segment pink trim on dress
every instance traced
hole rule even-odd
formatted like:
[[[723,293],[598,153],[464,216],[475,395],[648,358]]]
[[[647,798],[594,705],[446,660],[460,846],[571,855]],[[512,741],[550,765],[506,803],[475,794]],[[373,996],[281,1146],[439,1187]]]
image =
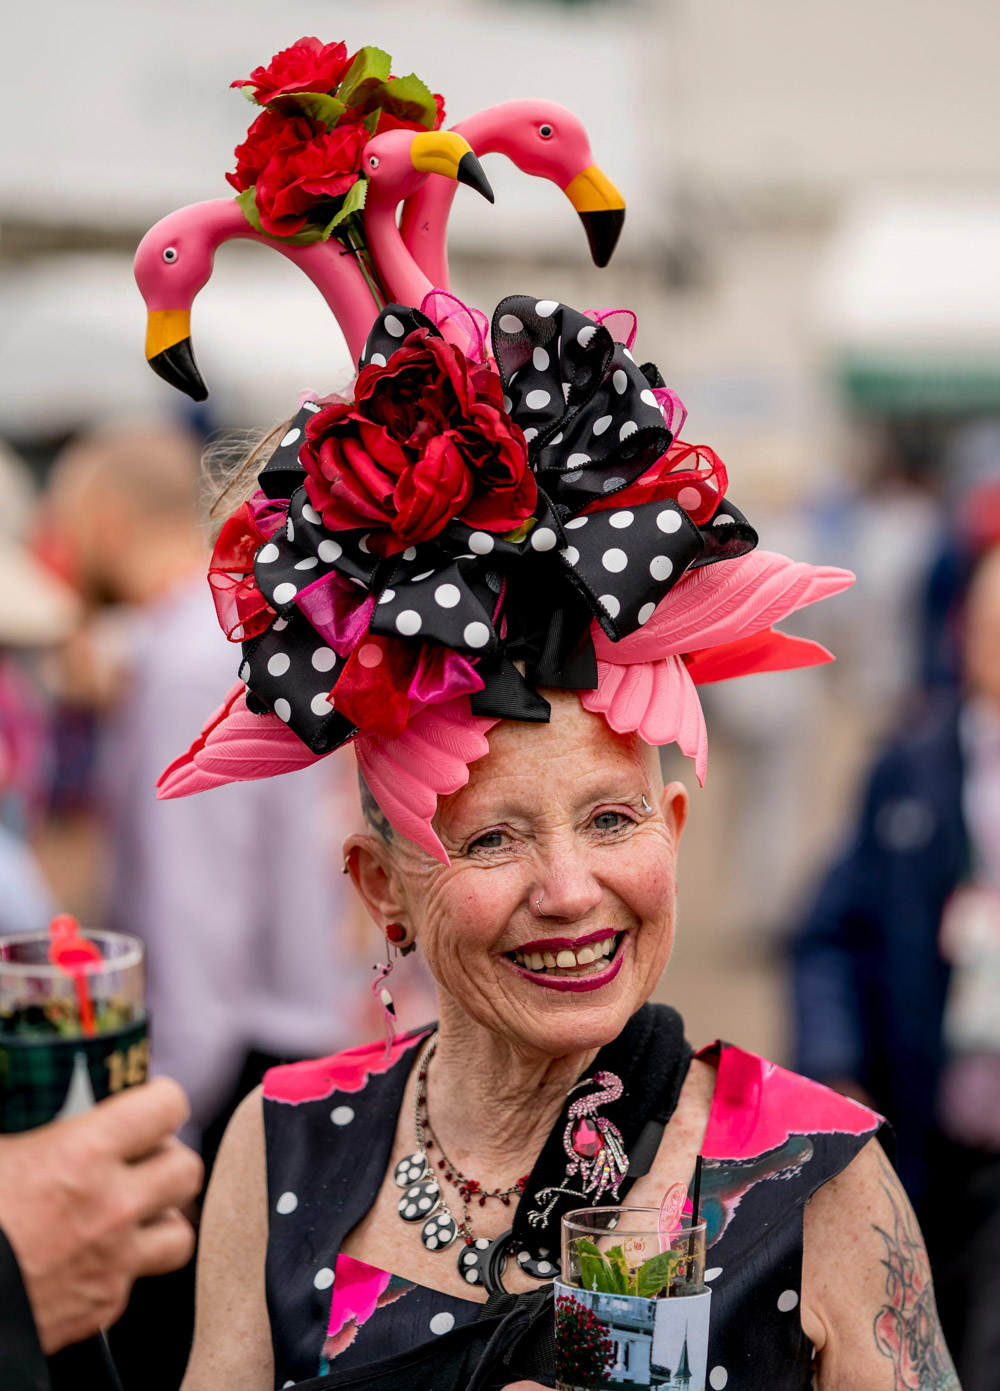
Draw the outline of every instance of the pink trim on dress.
[[[844,1133],[857,1136],[877,1130],[883,1119],[872,1110],[817,1083],[734,1046],[721,1043],[714,1095],[702,1150],[705,1159],[736,1160],[754,1158],[784,1145],[792,1135]],[[701,1058],[717,1044],[694,1055]]]
[[[361,1091],[367,1084],[370,1075],[388,1071],[406,1051],[416,1046],[424,1036],[424,1032],[410,1033],[396,1037],[387,1053],[383,1041],[358,1046],[327,1057],[274,1067],[264,1074],[263,1093],[266,1099],[295,1105],[305,1102],[323,1100],[336,1091],[354,1093]]]

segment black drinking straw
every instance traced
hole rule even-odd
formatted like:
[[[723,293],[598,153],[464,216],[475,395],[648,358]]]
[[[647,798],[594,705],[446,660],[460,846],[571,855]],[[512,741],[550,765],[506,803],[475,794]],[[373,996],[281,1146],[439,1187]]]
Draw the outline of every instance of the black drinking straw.
[[[693,1268],[695,1252],[695,1234],[694,1230],[699,1221],[700,1195],[702,1172],[702,1157],[700,1152],[696,1158],[692,1195],[691,1234],[689,1240],[688,1258]]]

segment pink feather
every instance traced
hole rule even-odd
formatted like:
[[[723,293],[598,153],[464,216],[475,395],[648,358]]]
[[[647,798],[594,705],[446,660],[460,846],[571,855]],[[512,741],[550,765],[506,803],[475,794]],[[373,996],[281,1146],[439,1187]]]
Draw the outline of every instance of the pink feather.
[[[396,831],[446,865],[449,859],[431,824],[439,796],[452,794],[469,781],[469,764],[489,752],[486,731],[499,721],[472,715],[466,696],[421,709],[397,739],[359,736],[354,741],[358,765],[374,797]]]
[[[699,783],[704,783],[707,767],[707,730],[697,691],[683,662],[678,656],[672,655],[662,660],[615,667],[599,659],[597,664],[598,690],[581,692],[581,702],[587,710],[603,714],[611,728],[620,733],[637,732],[646,743],[655,746],[676,742],[684,754],[693,758]]]
[[[794,561],[777,554],[756,550],[741,558],[695,570],[681,580],[661,602],[645,625],[615,644],[594,624],[593,633],[597,657],[606,663],[628,665],[720,645],[761,630],[805,606],[843,591],[855,581],[852,572],[831,567],[820,567]]]
[[[209,720],[189,750],[165,769],[157,783],[158,799],[170,799],[189,795],[231,782],[266,778],[311,765],[318,759],[276,715],[255,715],[247,709],[245,701],[246,688],[240,683],[231,689],[226,702]]]

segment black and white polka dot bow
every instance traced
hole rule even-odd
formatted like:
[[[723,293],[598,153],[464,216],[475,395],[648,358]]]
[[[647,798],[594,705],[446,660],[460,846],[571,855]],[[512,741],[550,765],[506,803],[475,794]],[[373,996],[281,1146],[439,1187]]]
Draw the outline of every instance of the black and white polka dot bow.
[[[264,634],[245,645],[241,672],[260,708],[274,709],[315,753],[327,751],[351,736],[355,727],[334,712],[328,699],[347,660],[319,642],[303,611],[302,591],[331,574],[356,587],[358,603],[373,596],[368,632],[450,647],[472,662],[485,687],[471,696],[475,714],[546,721],[550,709],[536,687],[594,688],[598,682],[589,626],[594,619],[614,642],[643,625],[670,589],[692,568],[743,555],[757,544],[756,533],[739,511],[724,499],[701,526],[673,499],[608,505],[666,453],[672,438],[652,388],[663,383],[652,364],[641,367],[605,327],[564,304],[519,296],[502,301],[492,319],[492,346],[504,393],[504,408],[523,431],[538,487],[538,504],[528,525],[505,537],[452,520],[437,536],[385,559],[369,550],[370,529],[330,531],[308,501],[297,453],[315,404],[304,405],[259,478],[267,497],[288,498],[287,527],[256,553],[255,581],[278,617]],[[382,312],[366,344],[363,362],[387,363],[405,335],[418,327],[438,332],[419,311],[391,304]]]

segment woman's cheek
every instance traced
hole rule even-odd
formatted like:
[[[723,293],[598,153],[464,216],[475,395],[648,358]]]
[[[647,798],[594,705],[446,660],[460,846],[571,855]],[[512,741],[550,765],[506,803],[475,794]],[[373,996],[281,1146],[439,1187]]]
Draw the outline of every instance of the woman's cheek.
[[[628,847],[633,851],[613,879],[609,878],[608,885],[640,922],[671,922],[673,918],[675,893],[675,861],[672,851],[657,838]]]

